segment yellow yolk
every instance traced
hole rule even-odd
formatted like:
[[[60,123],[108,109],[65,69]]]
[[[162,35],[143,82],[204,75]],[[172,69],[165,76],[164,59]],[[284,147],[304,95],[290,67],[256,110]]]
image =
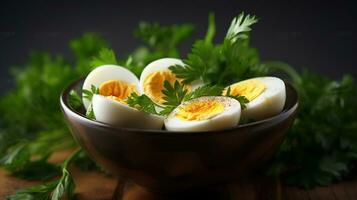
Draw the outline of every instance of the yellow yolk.
[[[103,96],[107,96],[107,97],[117,101],[124,102],[122,101],[132,94],[130,93],[137,92],[136,87],[136,85],[127,83],[128,82],[117,80],[110,80],[101,84],[99,88],[99,94]]]
[[[189,121],[193,121],[204,120],[209,119],[223,112],[225,108],[223,104],[217,101],[197,101],[181,107],[179,111],[176,113],[176,117],[183,120]]]
[[[174,84],[176,80],[180,81],[171,71],[167,70],[162,70],[164,71],[160,71],[154,72],[148,75],[145,79],[143,85],[144,93],[146,94],[157,103],[161,104],[165,101],[163,100],[164,94],[161,92],[164,88],[164,82],[165,80],[169,81],[172,86]],[[189,90],[191,89],[189,88],[185,88]]]
[[[261,81],[252,79],[254,80],[248,80],[237,83],[231,86],[230,87],[231,92],[230,90],[231,95],[237,95],[244,96],[250,101],[254,100],[256,98],[265,91],[266,87]],[[228,91],[226,90],[223,92],[225,93]]]

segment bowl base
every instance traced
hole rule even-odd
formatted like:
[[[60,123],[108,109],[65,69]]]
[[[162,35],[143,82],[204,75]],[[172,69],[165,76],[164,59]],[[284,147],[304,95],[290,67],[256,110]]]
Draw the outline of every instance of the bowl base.
[[[176,191],[171,193],[167,193],[163,194],[155,193],[146,188],[136,184],[131,181],[124,182],[119,180],[112,199],[113,200],[195,200],[199,199],[212,200],[232,200],[241,199],[248,200],[252,199],[256,200],[263,199],[281,199],[282,194],[280,182],[281,181],[264,178],[250,177],[252,178],[237,181],[230,183],[212,186],[204,188],[197,188],[189,190],[180,191]]]

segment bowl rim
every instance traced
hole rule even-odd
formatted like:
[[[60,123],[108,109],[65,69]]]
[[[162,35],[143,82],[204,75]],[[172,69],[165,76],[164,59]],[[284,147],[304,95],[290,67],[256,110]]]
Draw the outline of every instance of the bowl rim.
[[[244,124],[239,124],[235,126],[228,128],[219,130],[186,132],[180,131],[157,130],[151,129],[127,128],[123,127],[114,126],[101,122],[87,118],[86,116],[72,108],[68,103],[68,97],[71,90],[86,78],[84,77],[72,82],[64,89],[60,95],[60,107],[64,113],[70,114],[74,117],[93,125],[96,126],[107,129],[110,129],[114,131],[122,131],[139,133],[146,134],[173,135],[192,135],[213,134],[219,134],[228,133],[234,130],[245,129],[251,127],[258,127],[269,122],[273,124],[277,123],[282,121],[278,119],[284,119],[293,114],[297,110],[299,103],[299,96],[295,88],[288,82],[284,80],[285,86],[290,88],[295,94],[296,98],[296,102],[289,108],[284,110],[280,113],[271,117],[261,120]]]

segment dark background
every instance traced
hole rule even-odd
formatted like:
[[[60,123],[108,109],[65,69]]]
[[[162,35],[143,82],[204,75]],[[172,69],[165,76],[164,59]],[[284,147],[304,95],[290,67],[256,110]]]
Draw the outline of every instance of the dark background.
[[[208,12],[214,11],[216,15],[218,33],[216,39],[223,38],[232,18],[242,11],[257,15],[260,19],[259,23],[253,27],[252,44],[259,49],[263,60],[277,59],[285,61],[299,68],[307,68],[318,73],[325,74],[333,78],[340,78],[343,73],[351,73],[356,77],[357,73],[355,61],[357,56],[356,38],[357,26],[357,6],[352,1],[287,1],[248,0],[190,1],[130,1],[105,2],[101,1],[76,3],[63,1],[61,3],[37,2],[22,3],[14,1],[0,3],[0,93],[12,87],[13,83],[8,74],[8,67],[15,65],[20,65],[24,63],[30,51],[34,49],[63,54],[69,58],[73,58],[68,50],[68,41],[88,31],[98,33],[110,42],[119,57],[135,48],[141,42],[132,37],[132,32],[140,20],[157,21],[163,24],[190,22],[197,26],[195,33],[195,37],[203,36],[206,29]],[[189,42],[182,47],[183,52],[187,52],[191,46]]]

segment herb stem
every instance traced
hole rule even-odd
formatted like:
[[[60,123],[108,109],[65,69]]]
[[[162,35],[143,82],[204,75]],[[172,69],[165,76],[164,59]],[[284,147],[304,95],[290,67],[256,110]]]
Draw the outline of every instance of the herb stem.
[[[67,169],[70,163],[81,153],[82,149],[80,148],[77,149],[63,162],[62,167],[63,169]]]
[[[278,61],[269,61],[262,63],[267,66],[270,70],[275,71],[282,71],[289,75],[293,80],[296,83],[301,83],[301,77],[297,71],[291,66],[288,64],[284,62]]]

